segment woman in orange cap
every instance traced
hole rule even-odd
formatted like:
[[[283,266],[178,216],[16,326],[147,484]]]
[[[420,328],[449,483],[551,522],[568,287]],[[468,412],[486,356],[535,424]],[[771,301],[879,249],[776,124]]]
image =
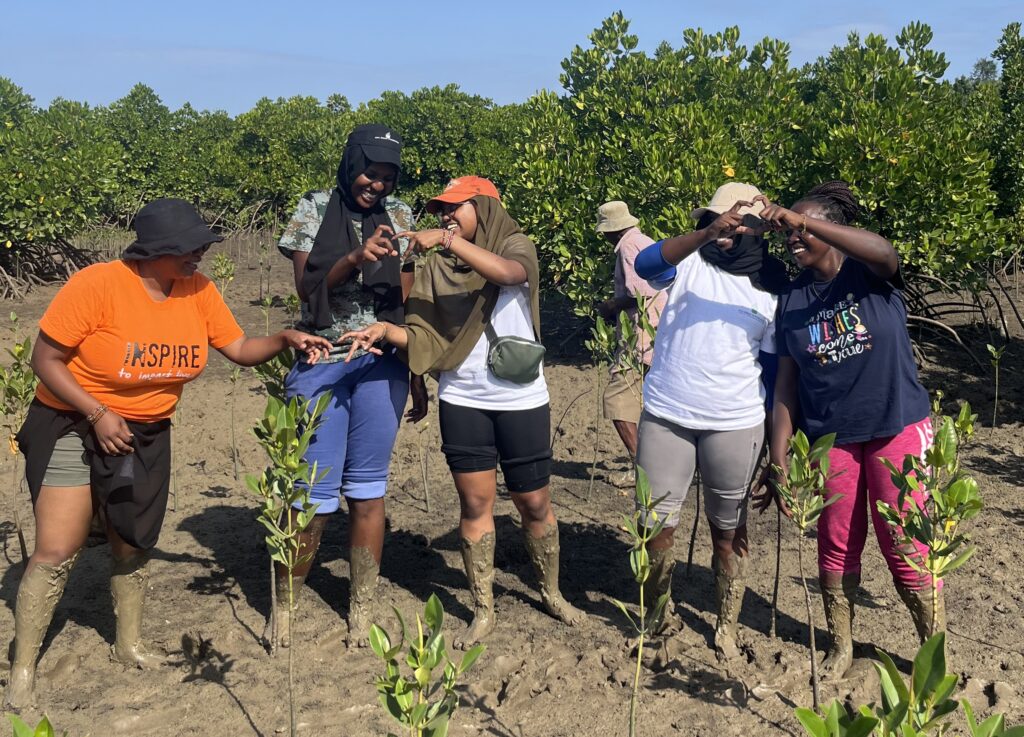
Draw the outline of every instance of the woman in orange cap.
[[[353,340],[353,348],[381,352],[375,345],[382,342],[398,347],[415,375],[437,374],[442,446],[460,498],[461,514],[459,529],[463,559],[474,600],[474,620],[455,644],[466,648],[486,636],[495,624],[492,587],[494,577],[496,468],[500,461],[506,485],[522,518],[527,549],[539,577],[543,604],[551,615],[568,624],[578,624],[584,616],[558,592],[559,538],[549,490],[551,458],[549,397],[542,370],[543,348],[539,346],[539,270],[535,247],[501,205],[498,191],[488,179],[471,176],[453,179],[443,193],[428,202],[426,210],[440,217],[443,228],[398,234],[410,238],[410,250],[423,253],[408,301],[405,326],[382,322],[342,337]]]

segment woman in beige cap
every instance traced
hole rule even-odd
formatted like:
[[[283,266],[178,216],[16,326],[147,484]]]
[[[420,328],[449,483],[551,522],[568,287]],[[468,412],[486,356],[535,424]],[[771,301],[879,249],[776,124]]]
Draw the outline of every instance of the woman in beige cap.
[[[755,198],[761,194],[753,185],[731,182],[717,189],[709,205],[693,210],[697,230],[652,244],[635,260],[638,274],[668,291],[667,303],[661,316],[655,356],[644,386],[644,408],[639,427],[638,465],[648,474],[659,520],[666,526],[648,545],[653,571],[649,583],[653,600],[671,591],[673,537],[694,472],[699,467],[704,486],[705,508],[712,536],[718,617],[714,637],[715,650],[723,660],[737,655],[736,624],[745,588],[743,581],[747,551],[746,518],[751,479],[764,441],[765,398],[758,353],[774,353],[774,319],[777,297],[787,283],[784,264],[769,255]],[[669,600],[659,628],[679,623]]]

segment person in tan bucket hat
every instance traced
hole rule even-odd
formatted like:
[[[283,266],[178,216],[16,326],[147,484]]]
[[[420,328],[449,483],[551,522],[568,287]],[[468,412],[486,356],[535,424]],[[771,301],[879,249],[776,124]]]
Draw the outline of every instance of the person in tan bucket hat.
[[[719,188],[708,203],[691,211],[698,225],[693,232],[659,241],[636,258],[637,274],[667,289],[667,302],[661,316],[654,358],[644,386],[644,406],[639,425],[637,465],[647,473],[659,520],[665,520],[664,530],[649,543],[652,574],[647,583],[653,600],[671,591],[673,533],[679,522],[679,513],[696,470],[700,470],[712,542],[718,614],[713,643],[721,660],[738,656],[737,621],[745,587],[743,575],[747,559],[746,518],[751,482],[765,439],[765,397],[759,353],[774,353],[774,318],[778,296],[788,284],[784,264],[767,254],[766,226],[757,215],[763,207],[754,200],[761,194],[753,185],[730,181]],[[658,629],[680,625],[670,599]]]
[[[626,203],[621,201],[610,201],[599,206],[596,229],[615,249],[614,293],[612,297],[599,303],[595,308],[601,317],[618,325],[619,313],[625,310],[630,317],[637,337],[638,361],[625,359],[622,335],[617,333],[618,353],[611,366],[609,380],[603,396],[604,418],[611,420],[631,459],[635,460],[637,449],[637,429],[642,409],[643,376],[637,373],[637,363],[644,374],[649,367],[653,356],[652,340],[642,326],[638,301],[644,299],[649,324],[656,329],[665,301],[665,294],[653,288],[636,274],[634,263],[637,255],[654,241],[638,228],[638,219],[631,214]],[[631,479],[633,475],[630,471],[626,476]]]

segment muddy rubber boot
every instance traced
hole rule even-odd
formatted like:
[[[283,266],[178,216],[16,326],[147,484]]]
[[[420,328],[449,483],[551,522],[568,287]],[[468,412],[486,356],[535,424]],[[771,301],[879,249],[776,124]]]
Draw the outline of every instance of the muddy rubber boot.
[[[648,550],[650,565],[650,574],[644,585],[644,603],[648,612],[653,612],[661,595],[669,594],[666,603],[659,617],[651,622],[650,632],[655,635],[667,635],[680,631],[682,627],[681,617],[676,613],[671,594],[671,587],[672,577],[676,563],[673,549],[670,547],[662,550]]]
[[[369,631],[373,621],[373,604],[375,597],[379,572],[379,564],[367,547],[353,547],[350,551],[350,599],[348,621],[348,636],[347,640],[349,647],[366,647],[369,643]]]
[[[293,574],[293,604],[297,604],[303,585],[317,553],[328,519],[326,515],[315,515],[306,529],[299,534],[300,543],[299,556],[309,556],[308,560],[296,568]],[[279,563],[275,563],[275,593],[276,605],[274,613],[274,625],[276,629],[278,646],[285,648],[290,647],[290,626],[293,609],[288,605],[289,599],[287,568]]]
[[[737,644],[737,624],[746,588],[744,583],[747,557],[731,554],[730,558],[734,569],[734,575],[729,575],[722,565],[718,556],[713,556],[713,567],[716,585],[716,600],[718,613],[714,636],[714,647],[718,661],[726,661],[738,657],[740,653]]]
[[[148,570],[149,552],[142,552],[126,559],[113,561],[110,583],[116,621],[116,640],[112,650],[113,659],[123,664],[144,669],[158,666],[163,661],[161,657],[148,651],[142,641],[141,635],[144,603],[149,577]]]
[[[916,590],[897,584],[896,588],[899,595],[909,610],[919,638],[919,642],[923,644],[930,636],[946,629],[946,622],[944,604],[944,592],[940,590],[937,597],[937,604],[934,608],[935,614],[935,625],[933,629],[933,608],[932,591],[930,585]]]
[[[456,648],[466,650],[476,644],[493,631],[495,624],[494,602],[493,596],[495,541],[495,532],[487,532],[475,543],[466,538],[461,538],[461,549],[463,561],[473,601],[473,619],[461,635],[457,636],[453,643]]]
[[[853,662],[853,645],[852,626],[854,618],[854,607],[855,593],[860,581],[860,574],[844,575],[839,585],[831,586],[821,583],[821,590],[827,626],[831,639],[831,647],[821,665],[822,679],[839,679],[843,678]]]
[[[558,584],[560,548],[558,525],[548,525],[544,535],[536,539],[523,529],[527,551],[538,577],[543,604],[548,613],[557,619],[569,625],[576,625],[583,622],[585,615],[566,601],[560,593]]]
[[[16,606],[14,656],[11,666],[5,703],[13,709],[18,710],[29,707],[34,703],[34,688],[37,658],[47,629],[52,620],[54,610],[64,591],[69,574],[78,557],[77,551],[71,558],[56,566],[37,564],[24,574],[19,586]]]

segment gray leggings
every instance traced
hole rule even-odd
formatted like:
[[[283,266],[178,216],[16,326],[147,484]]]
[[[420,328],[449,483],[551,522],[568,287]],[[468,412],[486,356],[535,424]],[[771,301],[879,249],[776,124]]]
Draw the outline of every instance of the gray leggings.
[[[764,438],[764,425],[760,424],[750,428],[730,431],[692,430],[657,417],[644,410],[640,420],[637,465],[644,469],[650,482],[653,500],[665,497],[655,508],[659,520],[664,520],[667,527],[676,527],[696,469],[700,468],[703,483],[706,515],[711,524],[719,530],[733,530],[745,524],[751,480]]]

